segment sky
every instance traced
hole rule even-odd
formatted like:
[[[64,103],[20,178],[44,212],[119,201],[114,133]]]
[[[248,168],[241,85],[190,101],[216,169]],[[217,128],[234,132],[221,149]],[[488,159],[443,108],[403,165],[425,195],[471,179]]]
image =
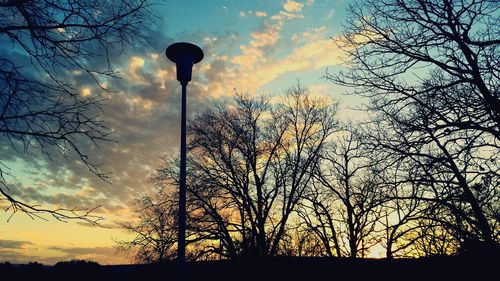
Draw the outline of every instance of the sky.
[[[155,8],[161,22],[151,29],[152,44],[148,46],[134,46],[124,54],[114,55],[113,62],[122,78],[102,82],[111,92],[104,92],[77,70],[72,76],[82,95],[101,95],[106,98],[103,118],[113,132],[112,141],[96,147],[88,143],[81,144],[95,163],[102,163],[101,170],[111,173],[111,184],[103,182],[78,161],[72,158],[65,159],[57,155],[50,159],[35,153],[14,152],[5,146],[0,149],[0,159],[11,168],[11,175],[7,180],[12,187],[12,194],[34,204],[72,208],[101,206],[95,213],[105,218],[104,227],[93,227],[80,222],[59,222],[51,218],[34,220],[23,214],[0,213],[0,261],[20,262],[37,261],[48,264],[71,259],[88,259],[104,264],[119,264],[132,262],[130,257],[116,253],[114,246],[116,240],[127,239],[128,235],[116,226],[116,222],[134,219],[134,201],[142,194],[152,193],[153,187],[147,178],[160,164],[162,155],[174,155],[178,152],[180,109],[180,85],[175,79],[175,66],[165,58],[164,49],[175,41],[187,41],[197,44],[204,50],[205,59],[194,67],[193,80],[188,87],[188,116],[192,116],[213,102],[229,98],[237,92],[258,95],[262,94],[277,95],[299,81],[315,94],[328,96],[342,104],[341,118],[356,118],[355,114],[347,108],[360,104],[358,100],[343,95],[344,90],[323,79],[326,71],[335,72],[342,68],[343,55],[334,42],[341,33],[348,0],[257,0],[253,1],[185,0],[166,2]]]

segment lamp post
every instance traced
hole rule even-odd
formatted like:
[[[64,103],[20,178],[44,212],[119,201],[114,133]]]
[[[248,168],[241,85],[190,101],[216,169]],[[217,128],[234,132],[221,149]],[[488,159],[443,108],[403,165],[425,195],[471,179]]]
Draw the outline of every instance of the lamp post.
[[[171,45],[166,49],[166,54],[167,58],[176,64],[177,78],[182,87],[181,124],[181,142],[180,179],[179,199],[178,222],[178,249],[177,253],[178,269],[178,281],[185,281],[185,251],[186,241],[185,237],[186,227],[186,89],[188,84],[192,77],[192,69],[193,65],[201,61],[204,56],[202,49],[194,44],[183,42],[179,42]]]

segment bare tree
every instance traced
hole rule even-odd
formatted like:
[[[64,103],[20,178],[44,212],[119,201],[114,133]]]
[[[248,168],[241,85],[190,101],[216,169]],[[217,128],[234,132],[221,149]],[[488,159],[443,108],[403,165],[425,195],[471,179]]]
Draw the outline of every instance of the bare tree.
[[[470,136],[465,130],[460,133],[439,132],[433,131],[433,126],[427,122],[432,113],[415,106],[412,113],[393,110],[384,112],[383,119],[377,121],[378,130],[372,130],[372,137],[368,140],[373,146],[373,151],[389,161],[387,162],[399,166],[399,174],[395,180],[410,185],[410,189],[419,188],[417,192],[404,192],[405,184],[399,185],[400,192],[392,197],[397,200],[418,200],[432,211],[427,214],[435,221],[452,230],[456,238],[466,243],[471,240],[482,241],[491,245],[498,236],[498,208],[494,206],[498,196],[498,167],[496,161],[485,154],[484,143],[479,137],[474,135]]]
[[[137,222],[118,222],[119,226],[135,237],[131,240],[116,241],[118,251],[134,255],[134,260],[138,263],[151,263],[164,261],[173,259],[176,255],[175,246],[177,242],[177,203],[171,193],[167,194],[162,187],[158,188],[153,197],[148,196],[144,196],[137,201],[137,208],[136,212],[138,215]]]
[[[321,241],[323,250],[321,255],[341,257],[348,255],[341,244],[339,234],[340,230],[338,224],[335,212],[338,206],[336,200],[332,199],[322,186],[313,181],[311,189],[305,197],[305,201],[298,209],[298,214],[305,229],[309,230],[310,235],[316,236]]]
[[[427,206],[426,202],[421,202],[416,194],[423,191],[414,185],[403,182],[394,181],[386,177],[384,182],[385,188],[381,190],[384,202],[382,210],[382,214],[379,223],[383,225],[385,236],[380,243],[386,248],[386,258],[391,259],[395,257],[413,257],[415,248],[414,244],[420,241],[423,237],[421,229],[422,225],[422,221],[426,221],[425,211]],[[401,199],[400,194],[404,195],[406,199]]]
[[[431,107],[426,99],[433,98],[432,111],[436,111],[435,122],[440,129],[457,130],[479,130],[498,139],[500,135],[500,108],[498,87],[499,77],[499,57],[497,49],[499,42],[499,19],[495,15],[499,8],[495,1],[483,0],[478,1],[394,0],[373,1],[366,0],[357,2],[349,7],[350,16],[341,45],[350,57],[352,69],[339,75],[330,76],[331,79],[344,85],[355,87],[355,93],[370,97],[382,104],[392,103],[417,103],[426,107]]]
[[[370,141],[374,152],[380,153],[380,157],[401,168],[397,180],[419,188],[422,192],[416,194],[398,195],[399,199],[417,200],[428,205],[430,220],[439,224],[466,246],[471,240],[489,244],[498,243],[498,200],[499,165],[498,158],[500,150],[498,143],[500,128],[499,109],[499,58],[497,49],[499,42],[498,17],[493,16],[498,12],[498,5],[493,1],[414,1],[390,0],[376,1],[366,0],[351,5],[350,16],[342,45],[351,59],[350,63],[351,69],[329,78],[339,84],[353,87],[354,93],[369,97],[370,103],[367,108],[372,114],[373,126]]]
[[[302,216],[308,225],[323,241],[329,255],[334,255],[329,242],[333,242],[336,256],[365,257],[371,247],[377,243],[376,230],[377,222],[381,215],[382,194],[380,188],[380,179],[373,169],[374,164],[368,156],[367,151],[363,149],[362,141],[350,125],[345,131],[340,132],[338,136],[331,141],[331,145],[325,150],[315,172],[316,185],[308,197],[308,202],[303,205],[306,211]]]
[[[150,5],[146,0],[80,1],[59,0],[55,1],[4,0],[0,2],[0,129],[3,144],[11,146],[13,151],[22,149],[24,153],[40,152],[50,159],[51,155],[60,154],[66,157],[74,155],[94,174],[106,181],[108,177],[87,154],[82,143],[89,142],[93,145],[109,140],[109,130],[101,119],[102,99],[99,95],[82,95],[72,80],[71,73],[75,71],[83,72],[105,91],[103,84],[104,79],[116,76],[111,64],[111,53],[122,50],[124,46],[134,42],[144,42],[147,23],[151,18]],[[8,173],[8,168],[0,162],[0,186],[1,200],[6,200],[9,205],[8,209],[14,213],[19,211],[27,214],[31,217],[38,217],[46,212],[59,220],[82,219],[94,224],[101,218],[91,216],[88,209],[49,209],[28,203],[12,196],[5,177]],[[97,57],[102,63],[95,63]]]
[[[420,227],[414,228],[417,230],[417,234],[418,239],[415,239],[415,243],[411,243],[411,252],[413,256],[424,257],[434,256],[439,255],[443,256],[453,254],[457,252],[460,245],[456,243],[458,242],[454,238],[452,234],[448,232],[449,229],[443,227],[433,221],[419,221]]]
[[[290,230],[283,238],[281,243],[282,245],[278,254],[279,256],[308,257],[317,257],[326,256],[324,248],[323,242],[318,236],[313,234],[311,228],[305,227],[298,220],[290,223],[291,227],[289,228]]]
[[[284,97],[277,98],[274,104],[263,98],[252,98],[240,95],[231,107],[220,105],[201,114],[191,122],[188,130],[191,140],[188,163],[188,200],[191,207],[189,229],[194,231],[192,240],[200,239],[213,240],[207,251],[226,258],[234,258],[247,255],[255,256],[273,256],[286,250],[282,249],[284,237],[290,235],[289,222],[309,185],[311,178],[311,172],[317,162],[317,158],[327,138],[336,130],[335,105],[321,99],[311,97],[306,88],[299,85],[287,91]],[[167,167],[160,173],[159,180],[175,177],[176,173]]]

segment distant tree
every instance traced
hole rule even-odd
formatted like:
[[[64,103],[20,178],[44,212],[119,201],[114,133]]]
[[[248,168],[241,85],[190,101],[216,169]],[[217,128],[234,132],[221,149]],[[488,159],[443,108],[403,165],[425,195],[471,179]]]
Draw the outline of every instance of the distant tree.
[[[500,231],[498,202],[500,138],[499,63],[499,37],[498,3],[491,1],[384,0],[380,1],[365,0],[352,4],[346,30],[340,44],[348,54],[350,69],[328,78],[341,85],[353,87],[353,93],[367,97],[371,100],[367,108],[372,117],[371,137],[367,140],[381,159],[387,159],[388,166],[397,165],[400,172],[395,182],[405,182],[421,191],[417,193],[398,194],[396,199],[417,200],[428,207],[427,218],[442,227],[463,245],[471,245],[470,240],[488,244],[497,243]]]
[[[99,164],[93,162],[83,149],[82,142],[89,142],[94,145],[109,140],[108,135],[110,131],[101,118],[102,98],[98,95],[83,95],[72,80],[71,72],[82,72],[89,77],[104,90],[103,81],[107,78],[116,76],[111,64],[111,53],[122,50],[124,46],[136,42],[144,42],[147,23],[152,17],[149,1],[144,0],[80,1],[58,0],[53,1],[5,0],[0,2],[0,129],[2,145],[11,145],[12,153],[21,148],[26,154],[38,151],[50,158],[57,153],[69,157],[72,153],[93,173],[104,180],[108,180],[108,175],[99,169]],[[28,203],[12,195],[5,178],[9,170],[4,163],[0,163],[0,200],[7,200],[11,212],[23,212],[32,217],[38,217],[42,214],[49,214],[59,220],[82,219],[94,224],[101,218],[90,215],[91,210],[79,209],[49,209]],[[97,57],[103,66],[93,63]]]
[[[415,243],[411,245],[412,250],[411,252],[413,256],[422,257],[440,256],[456,254],[460,246],[452,233],[450,233],[448,228],[443,228],[440,224],[436,224],[434,220],[428,221],[421,220],[423,221],[419,221],[420,227],[416,228],[418,239],[415,239]]]
[[[86,270],[94,270],[99,268],[100,264],[94,261],[86,260],[81,260],[73,259],[75,260],[65,261],[61,261],[57,262],[54,266],[54,269],[59,270],[68,270],[66,271],[75,270],[81,271]]]
[[[413,245],[418,241],[421,241],[423,237],[421,229],[422,221],[425,221],[425,212],[427,205],[419,200],[416,194],[422,190],[410,184],[393,181],[388,177],[384,177],[385,188],[380,189],[384,202],[379,223],[383,226],[384,236],[381,240],[381,244],[386,248],[386,258],[391,259],[395,257],[411,257],[415,254]],[[401,199],[400,194],[404,194],[405,199]]]
[[[173,259],[176,255],[177,231],[177,208],[178,204],[174,199],[173,194],[166,193],[163,188],[158,188],[153,197],[149,196],[144,196],[137,201],[137,213],[138,217],[136,222],[118,222],[119,226],[134,237],[130,240],[124,240],[116,241],[117,251],[133,255],[135,262],[140,263],[149,263],[160,262]]]
[[[333,139],[320,156],[315,175],[316,182],[306,198],[301,216],[313,233],[319,236],[330,256],[366,257],[370,248],[378,242],[375,229],[377,223],[381,216],[382,193],[380,191],[380,179],[373,169],[374,164],[363,146],[362,140],[351,124]]]
[[[305,227],[297,221],[295,221],[290,223],[290,229],[284,236],[282,240],[280,250],[278,254],[279,256],[296,257],[315,257],[326,256],[323,243],[318,237],[318,236],[314,234],[310,228]]]
[[[234,106],[216,106],[197,116],[189,125],[190,148],[188,155],[188,205],[190,206],[188,228],[191,233],[189,240],[201,240],[212,241],[207,244],[206,254],[214,254],[224,258],[235,258],[247,255],[256,256],[273,256],[284,251],[282,241],[291,232],[289,221],[310,185],[313,169],[327,139],[337,130],[336,105],[323,99],[312,97],[306,88],[299,85],[287,91],[283,97],[276,97],[274,104],[263,98],[253,98],[241,95],[236,97]],[[177,173],[176,167],[168,164],[159,169],[157,180],[176,183]]]
[[[69,275],[81,277],[84,275],[88,278],[92,277],[94,278],[98,278],[104,274],[104,268],[98,263],[93,261],[83,260],[71,260],[69,261],[62,261],[58,262],[51,268],[49,272],[51,276],[67,276]]]

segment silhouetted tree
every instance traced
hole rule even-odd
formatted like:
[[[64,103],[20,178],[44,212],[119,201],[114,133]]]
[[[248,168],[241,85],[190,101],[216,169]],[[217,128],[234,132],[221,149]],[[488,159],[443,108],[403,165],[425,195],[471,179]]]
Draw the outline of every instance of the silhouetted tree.
[[[442,227],[442,225],[437,223],[433,220],[428,221],[422,220],[418,222],[420,227],[416,227],[416,236],[419,238],[414,240],[415,242],[411,244],[412,249],[411,252],[412,256],[422,257],[441,256],[455,254],[460,246],[452,233],[449,232],[449,228]]]
[[[103,274],[104,270],[99,263],[93,261],[83,260],[72,260],[68,261],[63,261],[57,262],[54,266],[52,270],[59,276],[64,275],[70,275],[72,274],[76,276],[80,276],[83,274],[87,276],[92,275],[96,277]]]
[[[421,229],[422,225],[422,221],[426,221],[425,211],[427,206],[426,202],[421,202],[418,198],[417,194],[423,191],[414,185],[403,182],[393,181],[391,177],[385,175],[383,189],[380,189],[384,203],[381,211],[382,215],[380,219],[379,223],[383,225],[384,236],[381,240],[381,244],[386,248],[386,258],[391,259],[395,257],[414,257],[415,243],[422,240],[423,236]],[[400,194],[403,194],[405,198],[401,199]],[[396,176],[399,171],[395,170]],[[388,174],[387,169],[384,174]]]
[[[385,0],[381,1],[363,0],[351,5],[346,30],[340,44],[350,57],[352,70],[329,78],[341,84],[355,87],[355,93],[371,97],[378,102],[373,106],[380,106],[392,104],[417,103],[434,113],[433,122],[442,130],[447,129],[453,132],[459,130],[477,130],[498,139],[500,135],[500,108],[498,87],[499,59],[497,48],[500,42],[498,20],[495,16],[498,6],[496,1],[482,0],[477,1],[397,0]]]
[[[311,230],[320,237],[329,255],[334,256],[365,257],[371,247],[378,242],[375,235],[376,224],[381,215],[382,198],[380,177],[373,170],[374,165],[363,146],[362,140],[351,125],[332,139],[330,144],[322,153],[319,164],[316,166],[315,175],[316,182],[307,197],[307,201],[303,205],[304,211],[301,216]]]
[[[108,78],[116,76],[111,64],[111,53],[122,50],[125,45],[135,42],[143,42],[148,20],[152,18],[149,2],[145,0],[79,1],[56,0],[52,1],[5,0],[0,2],[0,127],[3,145],[11,145],[12,150],[20,149],[27,153],[39,151],[50,159],[54,154],[61,154],[67,157],[74,155],[93,173],[104,180],[109,177],[99,169],[99,164],[93,162],[83,149],[82,143],[89,142],[94,145],[107,140],[110,132],[101,119],[102,99],[99,95],[82,95],[76,87],[71,72],[83,72],[104,90],[103,82]],[[101,218],[90,215],[91,210],[79,209],[48,209],[37,205],[33,205],[12,196],[5,178],[8,171],[4,163],[0,163],[0,188],[1,200],[5,200],[11,205],[8,209],[14,213],[19,211],[27,214],[31,217],[38,217],[43,213],[47,213],[59,220],[82,219],[94,224]],[[100,63],[94,63],[97,57]]]
[[[159,187],[156,191],[154,196],[144,196],[137,201],[137,213],[138,215],[137,222],[118,222],[119,226],[135,237],[130,240],[126,240],[116,241],[116,246],[118,251],[134,255],[133,256],[136,263],[149,263],[160,262],[173,259],[176,255],[177,231],[177,209],[178,203],[174,199],[174,195],[170,193],[166,193],[163,188]]]
[[[323,243],[324,242],[315,235],[311,229],[303,226],[298,220],[290,222],[289,231],[285,234],[282,240],[280,250],[278,254],[279,256],[296,257],[315,257],[326,256]]]
[[[495,15],[499,5],[494,1],[418,1],[386,0],[378,1],[366,0],[351,5],[347,28],[341,44],[350,59],[350,70],[328,77],[334,82],[354,88],[354,93],[371,98],[367,109],[372,113],[373,128],[371,136],[368,140],[376,153],[390,165],[399,165],[400,171],[397,182],[406,182],[422,190],[417,194],[398,194],[398,199],[418,200],[428,205],[427,219],[439,224],[465,245],[470,241],[481,241],[487,244],[497,243],[499,235],[499,213],[498,204],[494,203],[498,198],[499,170],[500,104],[499,99],[499,54],[496,47],[500,44],[498,19]]]
[[[190,240],[208,240],[207,252],[227,258],[234,258],[247,255],[256,256],[273,256],[280,253],[283,240],[290,230],[288,222],[309,187],[313,169],[326,140],[337,128],[337,122],[335,118],[336,106],[326,100],[312,97],[306,88],[299,85],[288,90],[284,97],[277,97],[273,103],[263,98],[256,98],[240,95],[236,97],[234,105],[228,106],[219,105],[197,116],[190,124],[188,129],[190,140],[188,167],[188,204],[191,209],[188,229],[193,232]],[[158,181],[170,180],[176,181],[177,171],[171,164],[159,169]]]

